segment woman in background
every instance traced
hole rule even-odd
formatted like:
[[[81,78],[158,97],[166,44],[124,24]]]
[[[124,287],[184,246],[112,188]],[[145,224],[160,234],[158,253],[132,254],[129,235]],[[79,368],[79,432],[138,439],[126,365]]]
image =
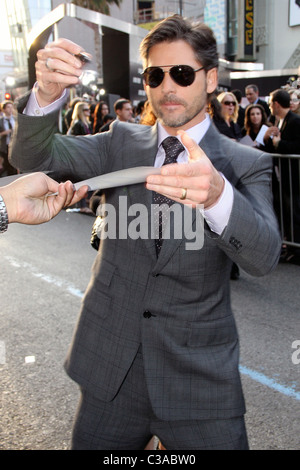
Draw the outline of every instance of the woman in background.
[[[262,126],[265,125],[270,126],[267,120],[267,116],[264,109],[261,105],[257,104],[253,104],[246,107],[245,119],[244,128],[242,131],[242,135],[249,135],[254,142]],[[258,144],[255,146],[260,147],[260,145]]]
[[[241,130],[237,123],[239,108],[238,103],[234,94],[230,92],[222,92],[216,97],[217,102],[212,101],[212,108],[213,120],[220,133],[232,139],[237,141],[241,139],[242,135]]]
[[[109,112],[109,108],[107,104],[103,101],[101,101],[96,105],[94,113],[94,119],[92,133],[94,134],[98,133],[101,127],[105,124],[104,119],[104,118]]]
[[[92,130],[90,119],[90,110],[89,105],[85,102],[78,102],[75,106],[73,111],[71,124],[69,129],[67,133],[69,135],[82,135],[91,134]]]
[[[292,88],[287,90],[290,95],[290,110],[295,113],[299,115],[300,115],[300,89]]]

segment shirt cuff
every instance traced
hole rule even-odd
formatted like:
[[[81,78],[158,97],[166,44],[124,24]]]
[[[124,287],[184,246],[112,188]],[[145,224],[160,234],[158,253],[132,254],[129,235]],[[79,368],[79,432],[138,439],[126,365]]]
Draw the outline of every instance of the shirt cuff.
[[[61,108],[67,99],[69,95],[69,90],[65,89],[61,97],[52,103],[44,107],[40,107],[38,103],[36,98],[36,94],[38,87],[37,81],[33,87],[33,88],[26,106],[23,113],[30,116],[40,116],[48,114]]]
[[[219,235],[220,235],[228,224],[229,219],[231,212],[233,204],[233,197],[234,199],[233,189],[231,185],[225,177],[221,174],[223,178],[225,183],[223,191],[217,203],[212,207],[203,211],[203,215],[207,223],[212,231]]]

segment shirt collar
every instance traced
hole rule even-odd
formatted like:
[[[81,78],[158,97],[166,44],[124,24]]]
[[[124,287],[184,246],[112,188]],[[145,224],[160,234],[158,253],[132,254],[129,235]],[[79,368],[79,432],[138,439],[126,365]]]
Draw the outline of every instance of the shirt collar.
[[[206,133],[210,125],[211,121],[209,116],[206,112],[205,117],[203,121],[196,125],[186,130],[186,133],[198,144],[202,139]],[[158,147],[159,147],[164,139],[169,136],[169,135],[165,129],[161,124],[162,123],[158,122]],[[179,135],[178,138],[181,142],[180,136]]]

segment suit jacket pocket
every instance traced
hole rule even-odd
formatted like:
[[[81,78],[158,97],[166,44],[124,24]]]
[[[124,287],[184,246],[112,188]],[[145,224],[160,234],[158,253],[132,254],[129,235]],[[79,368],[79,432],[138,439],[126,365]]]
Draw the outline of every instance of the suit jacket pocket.
[[[103,293],[99,292],[93,291],[93,295],[89,295],[85,297],[84,304],[84,309],[89,318],[91,313],[97,316],[97,317],[106,318],[110,312],[111,308],[111,298]]]
[[[95,276],[93,282],[89,284],[84,300],[83,305],[85,309],[103,318],[104,318],[109,314],[112,300],[110,294],[110,287],[111,283],[116,267],[104,259],[101,259],[98,255],[98,262],[100,261],[97,274],[94,272]]]
[[[101,289],[101,285],[108,287],[110,286],[113,275],[116,269],[116,266],[112,264],[103,258],[99,256],[97,256],[93,268],[93,272],[95,277],[94,281],[95,285],[100,287]]]
[[[188,337],[188,346],[193,347],[197,347],[218,346],[223,344],[227,344],[233,341],[237,341],[237,331],[234,319],[232,315],[226,317],[210,321],[194,322],[190,322],[189,325],[190,329]]]

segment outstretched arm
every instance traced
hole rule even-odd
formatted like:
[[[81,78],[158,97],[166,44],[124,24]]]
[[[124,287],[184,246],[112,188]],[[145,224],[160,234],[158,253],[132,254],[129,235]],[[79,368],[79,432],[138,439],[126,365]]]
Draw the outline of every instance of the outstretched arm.
[[[37,97],[38,104],[42,107],[49,105],[60,97],[65,88],[79,84],[79,78],[82,73],[82,68],[85,64],[77,56],[83,51],[80,46],[66,39],[61,38],[54,42],[47,44],[44,49],[40,49],[37,54],[36,71],[36,75],[38,84]]]
[[[4,201],[7,211],[9,224],[15,222],[26,224],[40,224],[49,221],[59,213],[64,207],[74,204],[87,195],[88,186],[81,187],[78,191],[74,191],[73,184],[69,181],[60,184],[53,180],[43,173],[35,173],[21,177],[9,185],[0,188],[0,194]]]

